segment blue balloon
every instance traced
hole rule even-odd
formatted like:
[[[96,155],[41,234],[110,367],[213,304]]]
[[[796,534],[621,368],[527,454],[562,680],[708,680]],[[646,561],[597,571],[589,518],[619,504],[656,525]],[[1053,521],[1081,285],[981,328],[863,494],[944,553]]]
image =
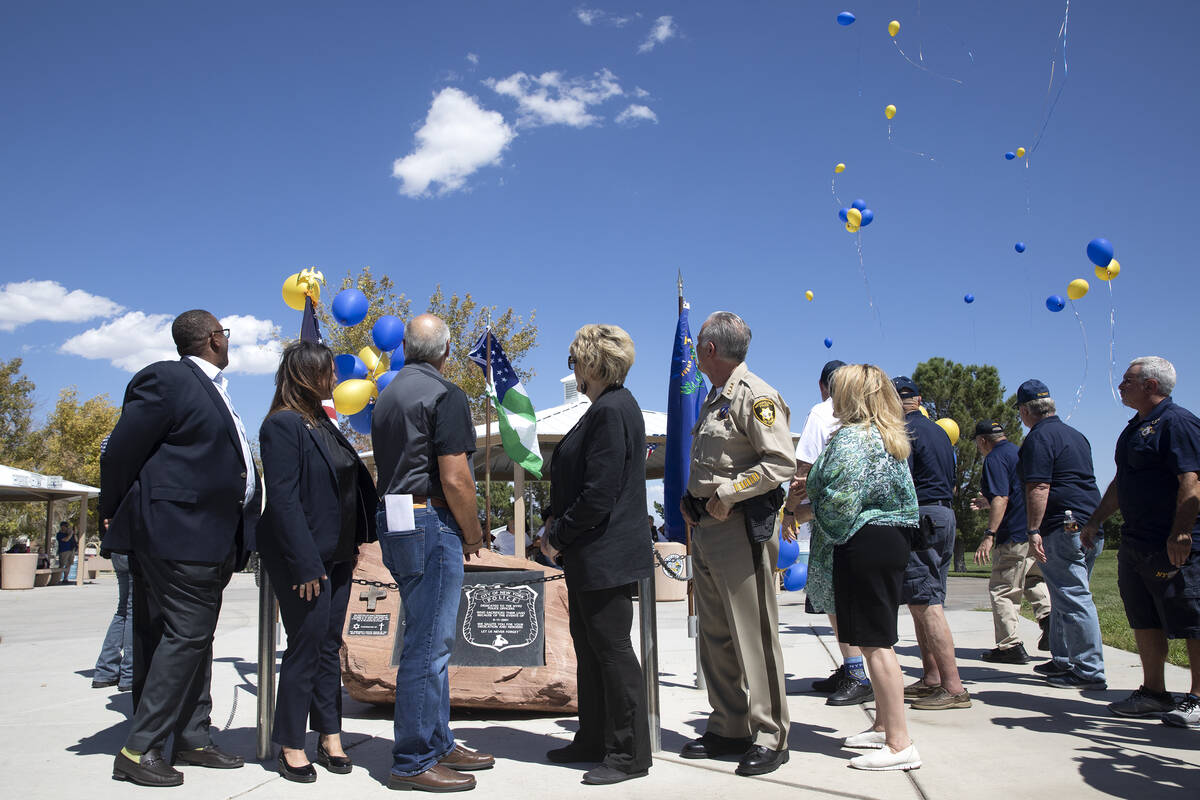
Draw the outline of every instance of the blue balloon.
[[[851,207],[860,211],[864,211],[867,207],[866,201],[860,198],[861,199],[856,199],[852,202]]]
[[[827,336],[824,340],[824,344],[826,348],[832,348],[833,344],[833,339]]]
[[[374,403],[369,403],[364,409],[348,417],[348,421],[353,430],[364,435],[370,435],[372,426],[372,422]]]
[[[1049,311],[1057,313],[1063,310],[1065,306],[1065,301],[1061,296],[1055,295],[1051,295],[1046,299],[1045,304]]]
[[[864,227],[870,224],[873,220],[875,216],[872,210],[868,209],[865,209],[860,212],[862,216],[860,225]]]
[[[852,24],[857,20],[853,13],[846,11],[837,14],[837,23],[842,26],[848,26]]]
[[[1017,242],[1014,246],[1015,251],[1018,253],[1022,253],[1026,251],[1026,246],[1024,242]]]
[[[351,354],[343,354],[335,357],[335,370],[338,383],[339,382],[350,379],[362,379],[367,377],[368,370],[365,364],[358,356]]]
[[[784,570],[796,563],[800,552],[799,545],[796,541],[784,539],[781,536],[779,544],[779,553],[777,559],[777,569]]]
[[[963,298],[965,303],[970,304],[976,300],[974,294],[966,293]]]
[[[808,565],[805,563],[795,563],[785,570],[783,578],[783,586],[786,591],[797,591],[802,589],[806,586],[807,580]]]
[[[848,214],[849,208],[843,207],[838,211],[838,215],[839,219],[843,222],[848,222]]]
[[[1004,158],[1007,160],[1015,160],[1016,156],[1015,152],[1009,151],[1004,154]]]
[[[397,369],[393,369],[383,373],[375,381],[379,393],[381,394],[384,390],[396,376],[399,370]],[[395,366],[394,362],[391,366]]]
[[[1114,255],[1114,249],[1112,243],[1106,239],[1102,238],[1096,238],[1089,242],[1087,246],[1087,255],[1090,261],[1095,265],[1101,267],[1107,267],[1112,260]]]
[[[331,306],[331,314],[340,325],[348,327],[356,325],[363,321],[369,311],[369,302],[366,296],[357,289],[350,288],[342,291],[335,297]]]
[[[372,329],[372,338],[377,348],[383,352],[391,352],[403,342],[405,330],[404,323],[397,317],[393,315],[383,315],[376,322]]]

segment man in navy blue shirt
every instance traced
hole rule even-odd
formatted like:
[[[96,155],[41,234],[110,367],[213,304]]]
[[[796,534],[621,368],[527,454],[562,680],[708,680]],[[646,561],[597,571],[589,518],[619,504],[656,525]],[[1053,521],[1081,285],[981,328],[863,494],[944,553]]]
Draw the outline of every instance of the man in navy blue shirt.
[[[923,677],[905,688],[905,698],[912,700],[912,709],[937,710],[971,707],[970,695],[962,685],[956,662],[953,638],[943,610],[950,565],[953,559],[956,534],[956,520],[951,504],[955,489],[955,459],[953,447],[946,432],[920,412],[922,398],[919,387],[907,376],[899,376],[892,381],[900,397],[912,446],[908,461],[915,486],[925,547],[913,547],[905,570],[903,594],[912,616],[923,664]]]
[[[1021,421],[1030,429],[1019,451],[1019,474],[1025,488],[1029,550],[1039,562],[1051,595],[1050,634],[1051,660],[1034,668],[1053,685],[1062,688],[1103,689],[1107,687],[1098,617],[1089,586],[1089,577],[1078,526],[1087,523],[1101,501],[1095,481],[1090,443],[1080,432],[1065,424],[1056,414],[1056,406],[1045,383],[1032,378],[1018,388],[1017,401]]]
[[[983,660],[995,663],[1025,664],[1030,660],[1018,631],[1022,596],[1029,600],[1043,632],[1038,648],[1049,650],[1048,630],[1050,607],[1048,592],[1035,559],[1029,555],[1023,487],[1018,476],[1019,449],[1008,440],[1000,422],[985,420],[977,423],[975,430],[975,445],[984,459],[981,480],[981,494],[972,504],[973,510],[988,510],[988,526],[975,555],[975,562],[981,564],[991,560],[993,565],[989,586],[997,647],[983,654]]]
[[[1200,728],[1200,522],[1197,517],[1200,510],[1200,419],[1171,400],[1177,373],[1170,362],[1158,356],[1133,359],[1119,387],[1123,403],[1136,411],[1117,441],[1115,456],[1117,471],[1097,510],[1080,535],[1085,541],[1096,536],[1100,524],[1119,507],[1124,518],[1118,557],[1118,584],[1129,624],[1133,629],[1143,668],[1143,685],[1126,699],[1108,705],[1115,715],[1137,717],[1161,715],[1164,723],[1180,727]],[[1191,689],[1178,705],[1166,689],[1164,671],[1169,638],[1186,640],[1191,670]]]

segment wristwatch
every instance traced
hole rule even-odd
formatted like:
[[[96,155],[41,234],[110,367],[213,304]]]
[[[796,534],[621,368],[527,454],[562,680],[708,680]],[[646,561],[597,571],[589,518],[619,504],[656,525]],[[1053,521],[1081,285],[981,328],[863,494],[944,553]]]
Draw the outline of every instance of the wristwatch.
[[[1037,535],[1041,536],[1040,529],[1035,528],[1033,529],[1027,529],[1027,536]]]
[[[989,537],[993,537],[994,539],[995,532],[991,530],[985,530],[984,535],[985,538]]]

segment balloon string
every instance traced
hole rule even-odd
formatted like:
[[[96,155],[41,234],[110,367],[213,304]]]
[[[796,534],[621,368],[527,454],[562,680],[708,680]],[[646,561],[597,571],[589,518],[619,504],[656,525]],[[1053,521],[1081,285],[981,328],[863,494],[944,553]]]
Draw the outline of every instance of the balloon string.
[[[914,62],[903,50],[894,37],[892,43],[903,58],[911,65],[936,77],[951,81],[963,86],[963,81],[959,79],[936,72],[921,64]],[[923,54],[921,57],[923,62]]]
[[[1113,296],[1112,279],[1106,281],[1110,297],[1110,331],[1109,354],[1109,376],[1110,388],[1114,401],[1121,406],[1121,401],[1118,394],[1114,378],[1116,369],[1115,350],[1115,301]]]
[[[1082,319],[1080,316],[1073,300],[1069,300],[1072,310],[1080,328],[1083,345],[1084,357],[1084,364],[1083,375],[1075,394],[1074,403],[1071,411],[1064,420],[1068,422],[1079,406],[1083,395],[1088,369],[1088,353],[1086,333]]]
[[[839,208],[842,207],[842,202],[836,193],[836,173],[834,177],[831,181],[831,193],[835,201],[835,205]]]
[[[869,308],[876,319],[882,337],[884,334],[882,320],[878,309],[874,302],[869,280],[864,265],[862,240],[861,231],[856,236],[856,242],[858,255],[860,274],[863,280],[867,295]]]
[[[928,153],[911,150],[901,147],[894,141],[894,122],[888,121],[888,141],[893,147],[901,152],[913,155],[927,159],[933,163],[938,163],[934,157]]]
[[[1044,111],[1041,128],[1033,140],[1028,152],[1030,155],[1037,150],[1046,131],[1051,117],[1064,90],[1068,76],[1067,51],[1067,32],[1070,0],[1066,0],[1066,4],[1062,23],[1051,54],[1051,68],[1046,99],[1043,106]],[[1063,77],[1058,90],[1051,103],[1050,96],[1053,86],[1057,62],[1058,45],[1061,40],[1062,45]]]

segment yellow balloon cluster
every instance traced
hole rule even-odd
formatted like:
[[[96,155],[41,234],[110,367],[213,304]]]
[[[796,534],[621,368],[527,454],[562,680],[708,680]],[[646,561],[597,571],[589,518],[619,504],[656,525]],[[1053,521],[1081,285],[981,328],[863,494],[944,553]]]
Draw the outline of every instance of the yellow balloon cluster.
[[[850,208],[847,212],[847,221],[845,227],[848,232],[855,233],[859,230],[862,222],[862,214],[860,210],[855,208]]]
[[[885,107],[884,111],[886,118],[890,120],[894,118],[897,112],[897,108],[894,104],[890,104]]]
[[[811,302],[815,296],[811,290],[807,290],[804,294],[807,301]]]
[[[1085,296],[1088,292],[1090,287],[1087,281],[1081,278],[1077,278],[1069,283],[1067,295],[1072,300],[1078,300]]]
[[[362,411],[379,392],[374,381],[366,379],[349,379],[341,382],[333,389],[333,397],[335,408],[340,414],[348,416]]]
[[[954,419],[948,418],[941,418],[934,422],[945,431],[950,440],[952,445],[956,445],[960,435],[960,429]]]
[[[835,173],[840,174],[846,169],[846,165],[843,163],[838,163],[834,169]]]
[[[894,38],[898,33],[901,27],[899,20],[891,20],[888,25],[888,32],[890,36]]]
[[[1095,273],[1098,279],[1105,281],[1110,281],[1119,275],[1121,266],[1117,259],[1113,258],[1110,262],[1107,267],[1095,266]]]
[[[305,306],[305,297],[311,297],[314,303],[319,302],[321,286],[325,279],[322,273],[314,268],[308,268],[289,276],[285,281],[282,288],[283,301],[291,308],[295,310],[303,310]]]

